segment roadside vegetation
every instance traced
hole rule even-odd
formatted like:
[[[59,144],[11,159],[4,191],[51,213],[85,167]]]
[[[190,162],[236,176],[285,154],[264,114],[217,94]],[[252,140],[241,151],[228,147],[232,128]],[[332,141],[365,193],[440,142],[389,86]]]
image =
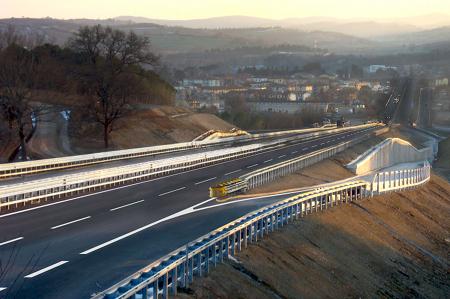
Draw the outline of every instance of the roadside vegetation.
[[[151,51],[149,38],[139,36],[132,32],[125,32],[98,25],[81,27],[63,47],[54,44],[44,43],[44,39],[37,35],[30,37],[17,32],[12,26],[0,32],[0,115],[1,141],[7,146],[8,141],[18,140],[18,157],[23,160],[27,159],[26,142],[32,133],[37,121],[41,118],[43,113],[49,113],[48,109],[43,109],[44,103],[50,103],[54,106],[62,106],[80,115],[79,119],[84,122],[97,123],[97,127],[103,131],[104,148],[109,148],[109,136],[114,129],[116,121],[126,115],[131,109],[133,104],[141,103],[150,104],[172,104],[174,99],[174,90],[171,85],[160,78],[153,70],[158,63],[158,57]]]

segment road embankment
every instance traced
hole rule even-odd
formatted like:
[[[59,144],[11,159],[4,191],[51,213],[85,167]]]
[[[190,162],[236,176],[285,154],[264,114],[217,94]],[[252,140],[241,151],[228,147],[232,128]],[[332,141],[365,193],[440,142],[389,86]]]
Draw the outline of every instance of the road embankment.
[[[390,194],[341,206],[305,217],[281,229],[237,254],[236,258],[228,261],[211,270],[209,276],[196,279],[188,289],[180,290],[177,298],[345,298],[446,298],[450,292],[450,183],[433,173],[431,181],[422,188]],[[351,148],[329,160],[323,161],[273,183],[254,190],[255,194],[291,188],[308,186],[348,177],[353,175],[342,166],[380,140],[374,139]]]
[[[345,205],[305,217],[263,239],[237,255],[236,261],[229,261],[212,270],[208,277],[196,279],[189,289],[179,294],[178,298],[370,298],[378,297],[395,298],[445,298],[450,292],[450,265],[448,257],[450,246],[450,184],[438,176],[433,175],[431,182],[421,189],[397,193]]]

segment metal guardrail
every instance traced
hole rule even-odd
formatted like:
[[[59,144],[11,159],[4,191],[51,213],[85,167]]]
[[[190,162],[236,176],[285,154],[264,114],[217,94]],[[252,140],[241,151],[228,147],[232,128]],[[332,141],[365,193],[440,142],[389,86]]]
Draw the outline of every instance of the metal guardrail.
[[[166,175],[179,171],[183,171],[206,166],[211,164],[247,156],[265,150],[267,147],[274,148],[281,145],[277,143],[269,145],[248,145],[243,147],[213,151],[206,153],[199,153],[173,158],[164,159],[148,162],[135,164],[98,171],[92,171],[79,174],[73,174],[15,184],[0,187],[0,208],[10,208],[10,206],[28,202],[45,200],[74,195],[84,192],[94,191],[106,187],[113,187],[117,185],[149,179]]]
[[[221,150],[216,150],[205,153],[199,153],[141,163],[132,164],[124,166],[101,170],[83,172],[78,174],[62,175],[55,178],[51,178],[7,185],[0,187],[0,210],[4,208],[8,209],[12,206],[16,206],[30,202],[37,202],[79,194],[83,192],[89,192],[104,188],[111,187],[121,184],[130,183],[167,175],[176,172],[183,171],[205,166],[224,161],[242,157],[270,149],[274,149],[299,139],[295,136],[290,138],[280,139],[269,143],[259,144],[253,144],[240,147]]]
[[[93,295],[91,299],[100,299],[149,298],[155,299],[162,295],[165,299],[170,294],[176,295],[178,287],[188,287],[193,281],[194,276],[201,276],[208,273],[211,267],[247,247],[249,243],[256,242],[257,240],[299,217],[338,205],[378,194],[418,187],[430,180],[430,164],[425,160],[420,167],[376,173],[371,183],[357,177],[332,184],[324,184],[311,191],[305,192],[250,213],[213,231],[178,249],[151,264],[99,294]]]
[[[239,177],[239,181],[234,184],[230,185],[228,189],[223,188],[220,190],[213,185],[210,189],[210,197],[221,197],[229,195],[231,193],[249,190],[281,177],[292,173],[328,158],[329,158],[346,149],[369,138],[370,136],[378,134],[378,130],[368,134],[346,142],[320,150],[296,158],[263,168],[254,171]]]
[[[431,172],[431,167],[429,161],[423,161],[422,166],[409,169],[401,169],[389,171],[384,171],[376,173],[372,181],[371,185],[371,189],[372,195],[378,195],[389,192],[410,189],[424,184],[430,180]]]
[[[0,164],[0,178],[4,178],[21,175],[75,167],[90,165],[100,163],[146,156],[156,155],[181,151],[208,146],[215,143],[211,142],[204,144],[200,142],[189,142],[187,143],[178,143],[174,145],[165,145],[114,151],[96,153],[92,154],[81,155],[64,157],[12,163]]]
[[[335,146],[313,152],[309,154],[283,162],[257,170],[253,172],[244,175],[239,178],[247,182],[246,189],[251,189],[259,186],[283,176],[293,173],[299,170],[321,161],[331,157],[348,148],[369,138],[373,134],[369,133],[369,134],[364,135],[350,141],[344,142]]]
[[[355,181],[337,185],[300,194],[277,203],[248,214],[230,223],[207,234],[167,255],[103,292],[93,296],[93,299],[106,298],[151,298],[156,299],[160,295],[167,299],[169,294],[177,294],[177,287],[187,287],[192,283],[194,276],[201,276],[207,273],[211,267],[246,247],[250,243],[255,242],[260,238],[298,218],[314,212],[320,211],[337,205],[354,201],[368,196],[366,181]]]
[[[91,154],[39,160],[31,161],[0,164],[0,179],[10,177],[37,173],[69,168],[84,166],[126,159],[164,154],[202,148],[206,148],[225,145],[229,143],[238,142],[243,142],[273,137],[277,137],[290,134],[305,134],[303,137],[319,136],[324,131],[331,133],[341,131],[344,129],[336,129],[325,128],[321,129],[311,129],[287,131],[236,137],[224,138],[219,140],[203,141],[198,141],[140,148],[105,152]],[[351,127],[345,130],[362,128],[366,125]]]

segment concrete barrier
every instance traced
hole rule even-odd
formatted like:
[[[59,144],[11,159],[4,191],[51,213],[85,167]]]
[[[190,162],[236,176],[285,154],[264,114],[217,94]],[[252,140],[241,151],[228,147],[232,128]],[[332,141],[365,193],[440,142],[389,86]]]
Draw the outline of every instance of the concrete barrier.
[[[399,138],[388,138],[376,146],[370,149],[358,157],[357,159],[346,165],[346,167],[356,174],[360,175],[392,166],[396,164],[423,161],[425,160],[432,161],[434,156],[433,151],[430,147],[419,149],[415,148],[412,144]]]

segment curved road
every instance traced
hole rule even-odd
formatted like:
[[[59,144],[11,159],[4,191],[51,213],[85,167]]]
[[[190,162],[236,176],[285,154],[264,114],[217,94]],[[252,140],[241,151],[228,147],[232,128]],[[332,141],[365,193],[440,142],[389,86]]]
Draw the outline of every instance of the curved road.
[[[208,199],[208,187],[212,184],[276,163],[367,134],[370,129],[356,132],[348,132],[299,143],[248,157],[140,183],[54,203],[0,216],[0,258],[3,268],[7,267],[5,275],[0,275],[0,298],[87,298],[92,294],[103,290],[155,260],[210,231],[258,208],[285,197],[278,196],[221,204]]]

